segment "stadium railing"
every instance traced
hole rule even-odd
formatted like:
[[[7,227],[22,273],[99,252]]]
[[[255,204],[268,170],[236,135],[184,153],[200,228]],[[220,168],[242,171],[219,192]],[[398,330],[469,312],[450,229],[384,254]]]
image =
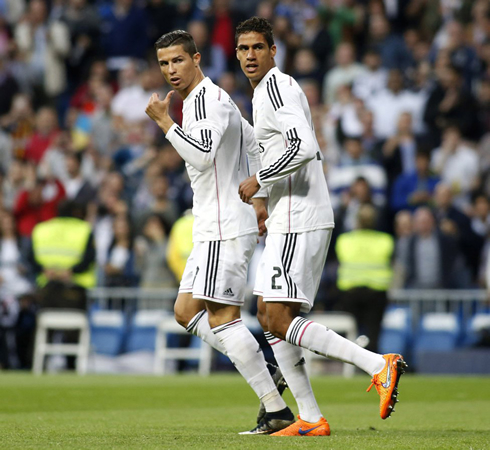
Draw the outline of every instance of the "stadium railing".
[[[436,312],[441,313],[455,313],[464,325],[477,313],[487,312],[490,307],[487,291],[478,289],[468,290],[425,290],[397,289],[388,292],[388,297],[391,305],[401,306],[405,306],[410,308],[413,329],[417,328],[420,322],[422,316],[426,313]]]

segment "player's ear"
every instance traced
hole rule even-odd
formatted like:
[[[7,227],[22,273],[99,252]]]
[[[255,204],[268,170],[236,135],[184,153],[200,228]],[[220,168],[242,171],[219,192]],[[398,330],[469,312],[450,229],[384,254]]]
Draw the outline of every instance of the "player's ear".
[[[201,58],[201,54],[198,52],[196,52],[193,56],[193,60],[196,67],[200,64]]]
[[[273,44],[270,48],[270,50],[272,58],[274,58],[276,54],[277,50],[277,48],[275,44]]]

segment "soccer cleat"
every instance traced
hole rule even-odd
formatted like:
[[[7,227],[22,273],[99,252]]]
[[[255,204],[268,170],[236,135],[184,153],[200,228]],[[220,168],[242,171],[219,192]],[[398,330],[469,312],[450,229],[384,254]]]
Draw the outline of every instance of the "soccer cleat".
[[[277,388],[280,395],[282,396],[284,390],[288,387],[283,375],[279,367],[271,363],[267,363],[267,367]],[[257,417],[257,425],[261,422],[264,417],[266,413],[265,406],[261,400],[260,405]]]
[[[295,422],[294,416],[290,409],[287,407],[282,410],[277,412],[271,412],[273,413],[266,412],[263,418],[257,426],[253,429],[249,431],[238,433],[241,435],[247,435],[270,434],[282,430],[290,425]]]
[[[322,417],[318,422],[314,423],[307,422],[302,420],[298,414],[298,420],[286,428],[280,431],[273,433],[272,436],[330,436],[330,428],[328,423],[325,418]]]
[[[397,354],[387,354],[382,357],[387,361],[382,371],[374,375],[371,381],[371,384],[367,390],[368,393],[374,385],[380,397],[380,415],[382,419],[388,418],[394,410],[395,405],[398,401],[398,384],[400,377],[408,366],[401,355]]]

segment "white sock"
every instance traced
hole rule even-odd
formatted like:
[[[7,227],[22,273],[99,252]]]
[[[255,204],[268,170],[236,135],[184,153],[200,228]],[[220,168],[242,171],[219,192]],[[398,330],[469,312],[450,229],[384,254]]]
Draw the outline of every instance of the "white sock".
[[[314,423],[320,420],[322,415],[314,395],[306,369],[303,349],[273,336],[270,332],[264,332],[265,336],[273,351],[275,358],[292,394],[297,402],[300,418],[307,422]]]
[[[247,329],[240,318],[218,326],[211,329],[226,350],[226,353],[237,369],[264,404],[267,412],[273,412],[282,410],[287,406],[277,390],[268,369],[260,346],[249,330]]]
[[[353,364],[372,376],[380,371],[384,368],[386,362],[382,356],[367,350],[361,347],[322,325],[298,316],[291,323],[286,334],[286,340],[292,344],[306,348],[314,352],[330,358]]]
[[[226,351],[224,347],[216,336],[211,330],[208,319],[208,312],[205,310],[203,310],[198,313],[189,321],[186,331],[197,336],[212,347],[218,351],[226,355]]]

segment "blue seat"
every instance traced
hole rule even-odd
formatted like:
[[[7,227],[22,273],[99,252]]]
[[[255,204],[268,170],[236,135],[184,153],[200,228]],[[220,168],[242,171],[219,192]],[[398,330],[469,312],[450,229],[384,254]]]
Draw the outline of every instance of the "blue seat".
[[[89,318],[91,338],[91,345],[95,353],[116,356],[121,352],[126,332],[126,321],[123,312],[114,310],[104,310],[94,309],[89,314]]]
[[[477,313],[470,319],[465,329],[464,346],[475,346],[480,341],[482,334],[483,330],[490,330],[490,313]]]
[[[403,354],[406,360],[409,352],[409,345],[412,337],[411,322],[411,313],[409,308],[401,307],[391,307],[386,310],[383,318],[378,345],[379,352],[384,354],[387,353],[398,353]]]
[[[419,328],[414,341],[415,362],[417,363],[422,353],[426,352],[450,352],[457,348],[461,334],[461,326],[457,315],[453,313],[427,313],[422,316]]]
[[[150,351],[155,351],[155,346],[158,326],[162,319],[171,315],[168,311],[162,310],[140,310],[135,313],[131,321],[125,349],[128,352],[133,352],[145,350]]]

